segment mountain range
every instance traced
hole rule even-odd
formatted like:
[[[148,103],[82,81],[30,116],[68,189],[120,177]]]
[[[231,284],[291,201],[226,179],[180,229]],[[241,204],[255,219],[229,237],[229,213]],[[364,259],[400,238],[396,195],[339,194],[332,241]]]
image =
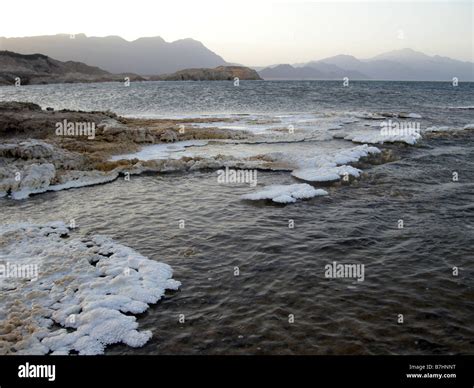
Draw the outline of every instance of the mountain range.
[[[220,66],[212,69],[206,68],[185,69],[174,73],[146,77],[131,73],[113,74],[98,67],[87,65],[81,62],[71,61],[62,62],[42,54],[21,54],[8,51],[0,51],[0,85],[16,85],[16,86],[37,84],[68,83],[111,82],[125,82],[127,78],[131,81],[151,81],[155,80],[168,81],[233,81],[237,78],[241,80],[260,80],[258,73],[252,69],[240,66]]]
[[[201,42],[191,39],[184,39],[171,42],[167,42],[160,37],[150,37],[140,38],[131,42],[118,36],[96,37],[89,37],[84,34],[71,35],[60,34],[56,35],[12,38],[0,37],[0,50],[7,50],[22,54],[33,54],[40,53],[61,61],[79,61],[92,66],[97,66],[112,73],[136,73],[142,75],[153,75],[170,73],[187,68],[211,68],[227,64],[224,59],[205,47]]]
[[[143,37],[130,42],[118,36],[96,37],[89,37],[84,34],[71,35],[59,34],[57,35],[13,38],[0,37],[0,50],[7,50],[22,54],[44,54],[57,60],[82,62],[90,66],[97,66],[111,73],[135,73],[143,76],[169,74],[185,69],[213,68],[231,65],[221,57],[204,46],[201,42],[191,39],[183,39],[168,43],[160,37]],[[359,59],[350,55],[338,55],[320,60],[296,64],[280,64],[263,68],[254,68],[262,78],[267,80],[342,79],[346,77],[352,80],[388,80],[431,81],[451,81],[455,76],[461,81],[474,81],[474,63],[462,61],[436,55],[432,56],[406,48],[381,54],[368,59]]]
[[[356,80],[392,80],[423,81],[451,81],[455,76],[461,81],[474,81],[474,63],[461,61],[436,55],[431,56],[406,48],[381,54],[369,59],[359,59],[350,55],[339,55],[316,61],[293,65],[281,64],[268,67],[259,70],[260,77],[269,80],[324,79],[341,79],[345,77]]]

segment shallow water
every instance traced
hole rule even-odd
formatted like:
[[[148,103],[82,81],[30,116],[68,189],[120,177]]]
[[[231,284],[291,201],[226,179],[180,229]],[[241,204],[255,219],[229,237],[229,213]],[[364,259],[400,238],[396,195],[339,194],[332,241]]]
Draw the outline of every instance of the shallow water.
[[[80,228],[78,233],[106,234],[152,258],[170,264],[175,270],[175,278],[183,283],[181,290],[169,295],[139,318],[140,328],[153,330],[153,339],[142,348],[134,349],[120,345],[110,347],[107,353],[139,354],[238,354],[245,353],[298,354],[411,354],[472,353],[474,346],[474,276],[472,245],[474,234],[474,138],[466,136],[461,140],[430,140],[421,147],[400,150],[400,161],[371,167],[360,181],[330,189],[330,195],[283,206],[246,202],[238,196],[253,190],[246,185],[218,185],[215,172],[139,176],[105,185],[40,195],[25,201],[1,200],[3,221],[10,222],[30,219],[34,222],[75,219]],[[334,262],[365,264],[365,281],[324,278],[324,265]],[[294,182],[287,174],[259,172],[259,185]],[[452,266],[460,267],[460,276],[452,277]],[[452,182],[452,171],[459,171],[459,182]],[[404,219],[404,229],[397,229],[398,219]],[[404,314],[404,324],[397,324],[398,314]],[[295,220],[295,229],[288,229],[289,219]],[[185,324],[178,323],[179,314],[185,314]],[[295,323],[288,323],[288,314],[294,314]],[[178,229],[180,219],[185,220],[185,229]],[[240,275],[234,276],[235,267],[239,267]],[[440,145],[449,151],[440,152]]]

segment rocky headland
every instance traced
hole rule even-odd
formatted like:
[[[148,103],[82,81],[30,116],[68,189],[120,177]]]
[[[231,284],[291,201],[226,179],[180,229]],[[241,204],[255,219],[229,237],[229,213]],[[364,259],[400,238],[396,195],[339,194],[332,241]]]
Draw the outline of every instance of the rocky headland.
[[[237,78],[240,80],[263,80],[256,71],[247,67],[241,66],[220,66],[212,69],[208,68],[184,69],[171,74],[167,74],[159,76],[150,77],[150,80],[177,81],[220,81],[229,80],[233,81]]]
[[[113,74],[97,67],[87,65],[83,63],[71,61],[62,62],[41,54],[35,54],[25,55],[16,53],[9,51],[0,51],[0,85],[14,85],[18,86],[23,85],[45,84],[58,83],[82,83],[105,82],[124,82],[126,77],[131,81],[136,81],[145,80],[144,78],[135,74]]]

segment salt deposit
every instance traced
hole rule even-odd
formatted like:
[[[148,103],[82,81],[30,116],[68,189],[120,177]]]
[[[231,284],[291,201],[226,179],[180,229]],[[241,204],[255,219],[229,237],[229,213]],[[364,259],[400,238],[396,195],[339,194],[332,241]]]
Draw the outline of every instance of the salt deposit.
[[[181,284],[173,279],[171,266],[147,258],[132,249],[122,245],[105,236],[95,236],[84,238],[67,238],[70,232],[63,222],[56,222],[43,225],[25,224],[0,225],[0,263],[9,263],[35,265],[39,268],[37,280],[9,277],[0,277],[0,288],[2,295],[0,302],[0,354],[67,354],[73,351],[83,354],[102,354],[107,345],[121,342],[133,347],[143,346],[152,336],[151,331],[138,331],[138,324],[133,314],[141,313],[162,298],[167,289],[176,290]]]
[[[308,199],[317,196],[321,196],[329,194],[324,190],[315,188],[308,184],[294,184],[290,185],[274,185],[268,186],[263,189],[253,193],[243,195],[241,199],[254,200],[260,200],[269,199],[277,203],[293,203],[300,199]]]

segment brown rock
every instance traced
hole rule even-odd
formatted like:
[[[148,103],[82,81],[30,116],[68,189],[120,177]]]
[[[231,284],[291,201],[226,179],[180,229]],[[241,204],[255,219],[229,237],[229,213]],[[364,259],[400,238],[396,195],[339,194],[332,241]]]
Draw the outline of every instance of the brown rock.
[[[174,142],[178,140],[177,133],[171,130],[167,130],[161,135],[160,140],[163,142]]]

